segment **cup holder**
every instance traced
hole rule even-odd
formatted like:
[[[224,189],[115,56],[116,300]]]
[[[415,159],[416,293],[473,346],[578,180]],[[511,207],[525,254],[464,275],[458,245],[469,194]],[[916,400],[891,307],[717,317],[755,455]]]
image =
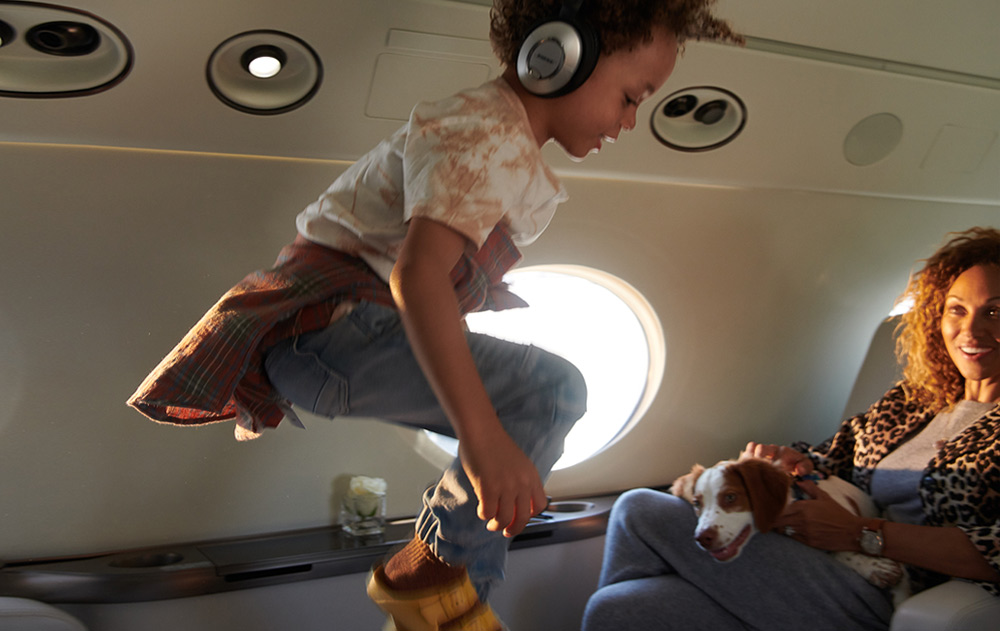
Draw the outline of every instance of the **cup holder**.
[[[169,566],[183,561],[183,556],[177,553],[168,552],[170,553],[149,553],[118,556],[109,563],[110,567],[123,568],[155,568]]]
[[[546,509],[546,512],[557,513],[575,513],[588,511],[594,509],[595,505],[593,502],[581,501],[560,501],[550,503]]]

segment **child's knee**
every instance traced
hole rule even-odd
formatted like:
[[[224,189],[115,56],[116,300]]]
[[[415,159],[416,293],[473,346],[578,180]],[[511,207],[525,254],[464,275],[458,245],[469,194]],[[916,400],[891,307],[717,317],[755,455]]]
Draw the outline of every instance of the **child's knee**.
[[[560,389],[560,405],[566,417],[575,422],[586,412],[587,394],[587,388],[586,381],[582,373],[575,365],[563,359],[564,363],[564,377]]]
[[[539,384],[549,390],[554,399],[551,403],[555,409],[554,421],[575,423],[586,412],[587,394],[587,384],[582,372],[571,362],[558,355],[537,348],[533,351],[541,353],[536,369],[535,375],[540,379]]]

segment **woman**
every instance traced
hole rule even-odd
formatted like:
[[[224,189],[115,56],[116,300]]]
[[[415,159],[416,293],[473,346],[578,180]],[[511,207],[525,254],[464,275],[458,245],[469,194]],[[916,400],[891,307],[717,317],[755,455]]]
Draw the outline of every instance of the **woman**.
[[[695,545],[692,535],[696,521],[690,505],[676,497],[644,489],[623,494],[612,511],[599,590],[590,598],[584,618],[584,631],[607,629],[887,629],[893,610],[889,596],[831,558],[824,551],[849,550],[884,556],[908,565],[915,592],[953,577],[974,581],[995,597],[1000,596],[1000,316],[1000,230],[975,228],[957,234],[928,260],[906,290],[916,303],[901,322],[897,353],[905,362],[904,379],[865,413],[844,422],[834,436],[816,447],[800,444],[790,447],[750,443],[743,455],[771,458],[791,474],[818,472],[848,479],[869,493],[885,511],[886,520],[865,520],[847,512],[809,482],[799,483],[812,498],[791,504],[772,533],[758,536],[733,563],[719,564]]]

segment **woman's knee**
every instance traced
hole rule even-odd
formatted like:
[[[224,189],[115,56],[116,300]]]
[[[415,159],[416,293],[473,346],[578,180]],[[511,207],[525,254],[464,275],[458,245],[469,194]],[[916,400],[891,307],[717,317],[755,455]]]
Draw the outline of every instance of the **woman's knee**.
[[[609,585],[600,589],[592,595],[586,606],[582,627],[583,631],[647,631],[653,629],[660,631],[703,629],[715,631],[727,631],[746,628],[743,624],[699,588],[677,575],[640,578]]]
[[[626,513],[645,512],[652,506],[662,503],[664,494],[663,492],[647,488],[636,488],[624,492],[618,497],[613,506],[612,513]]]
[[[691,508],[684,500],[662,491],[646,488],[637,488],[626,491],[619,496],[612,507],[611,514],[611,519],[620,521],[632,519],[639,519],[668,520],[677,516],[685,516],[693,512]]]
[[[645,630],[657,628],[648,609],[655,600],[651,599],[642,581],[627,581],[606,586],[596,591],[589,599],[585,609],[582,627],[582,631],[616,631]]]
[[[629,594],[622,584],[612,584],[597,590],[589,599],[585,608],[582,624],[582,631],[605,631],[622,629],[621,619],[630,609],[628,602]]]
[[[608,531],[609,536],[650,537],[669,539],[680,537],[688,537],[692,536],[695,520],[693,510],[687,502],[668,493],[646,488],[627,490],[615,502],[610,513]]]
[[[607,585],[597,590],[589,599],[584,612],[582,631],[638,631],[697,628],[687,624],[684,612],[675,610],[677,604],[672,597],[671,582],[676,582],[675,577],[651,577]]]

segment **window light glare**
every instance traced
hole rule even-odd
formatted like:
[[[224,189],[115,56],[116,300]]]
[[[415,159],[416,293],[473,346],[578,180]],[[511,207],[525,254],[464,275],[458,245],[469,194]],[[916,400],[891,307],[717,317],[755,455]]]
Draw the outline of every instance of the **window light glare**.
[[[896,304],[890,312],[888,317],[893,317],[905,314],[911,310],[914,306],[915,302],[912,296],[906,296],[896,303]]]

